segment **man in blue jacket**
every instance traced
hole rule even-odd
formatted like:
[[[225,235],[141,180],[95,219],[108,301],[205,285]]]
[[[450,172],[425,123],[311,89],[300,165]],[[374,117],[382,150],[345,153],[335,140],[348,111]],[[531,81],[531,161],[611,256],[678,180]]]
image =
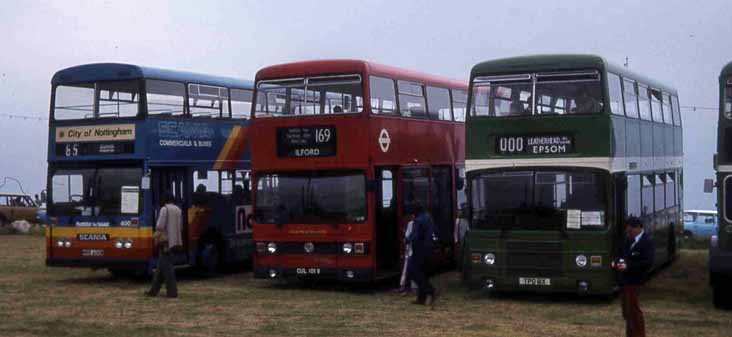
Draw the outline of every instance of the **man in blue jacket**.
[[[407,239],[412,248],[412,257],[408,266],[409,274],[418,287],[416,304],[424,304],[432,306],[435,299],[435,289],[429,281],[427,274],[429,257],[432,255],[433,247],[434,225],[429,215],[421,204],[414,205],[414,213],[416,217],[413,222],[412,230]]]
[[[626,221],[626,227],[627,241],[621,254],[621,258],[618,262],[613,264],[613,267],[621,273],[620,281],[622,286],[621,295],[621,301],[623,317],[626,321],[626,336],[631,337],[645,337],[645,326],[644,317],[639,305],[638,294],[638,289],[645,279],[653,264],[654,258],[654,247],[649,236],[644,230],[643,222],[637,217],[631,216]]]

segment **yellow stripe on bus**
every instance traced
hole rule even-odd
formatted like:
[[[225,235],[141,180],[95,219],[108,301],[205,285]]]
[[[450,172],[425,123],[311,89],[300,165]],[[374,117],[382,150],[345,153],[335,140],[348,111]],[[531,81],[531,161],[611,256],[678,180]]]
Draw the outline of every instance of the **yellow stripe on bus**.
[[[50,231],[54,237],[74,237],[78,234],[107,234],[111,237],[138,238],[147,238],[152,237],[152,227],[52,227]]]
[[[229,153],[236,142],[236,141],[241,130],[241,126],[234,126],[230,135],[229,136],[214,165],[214,169],[221,169],[223,166],[227,158]]]

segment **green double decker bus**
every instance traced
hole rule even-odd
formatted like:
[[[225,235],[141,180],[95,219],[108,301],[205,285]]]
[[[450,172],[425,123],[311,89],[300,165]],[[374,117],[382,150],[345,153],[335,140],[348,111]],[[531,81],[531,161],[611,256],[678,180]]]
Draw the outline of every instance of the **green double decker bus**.
[[[469,103],[470,111],[466,126],[466,164],[470,228],[466,238],[463,264],[466,281],[492,291],[562,292],[586,294],[611,294],[617,287],[617,275],[610,265],[620,252],[625,238],[624,219],[632,215],[641,217],[655,244],[656,268],[675,258],[677,247],[677,230],[681,228],[682,192],[682,131],[677,92],[671,87],[606,62],[603,58],[591,55],[538,55],[494,60],[478,64],[471,70]]]
[[[715,307],[720,308],[732,309],[732,201],[730,197],[732,190],[732,61],[723,67],[719,79],[719,105],[717,154],[715,161],[715,166],[717,182],[717,206],[719,217],[717,232],[711,239],[709,264],[710,282],[713,289],[713,299]],[[712,192],[711,181],[709,186],[705,188],[708,192]]]

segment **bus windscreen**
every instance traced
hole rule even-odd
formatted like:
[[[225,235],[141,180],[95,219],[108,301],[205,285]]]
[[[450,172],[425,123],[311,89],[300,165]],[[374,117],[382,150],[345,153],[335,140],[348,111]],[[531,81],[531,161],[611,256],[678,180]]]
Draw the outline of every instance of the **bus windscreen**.
[[[70,84],[66,85],[60,85],[55,88],[54,107],[54,119],[61,120],[132,117],[137,116],[139,111],[139,83],[135,81],[109,81],[107,82]]]
[[[90,168],[88,169],[63,169],[55,170],[52,174],[50,189],[51,199],[49,205],[49,215],[75,215],[88,216],[134,214],[140,214],[139,202],[141,194],[139,188],[143,171],[139,168]]]
[[[494,76],[479,76],[474,79],[472,116],[483,116],[502,117],[553,114],[589,114],[602,112],[604,104],[599,71],[577,71],[575,72],[559,72]]]
[[[271,117],[311,115],[358,113],[363,111],[363,92],[361,75],[338,75],[276,80],[262,80],[257,83],[257,95],[255,103],[256,109],[256,117]]]
[[[601,175],[594,173],[563,171],[512,171],[497,173],[486,173],[477,175],[472,178],[472,221],[478,229],[579,230],[603,229],[606,225],[605,217],[607,204],[605,179]]]
[[[256,219],[258,223],[283,224],[324,224],[361,223],[365,221],[367,207],[366,200],[365,177],[362,173],[309,172],[293,174],[267,174],[259,177],[256,193]]]

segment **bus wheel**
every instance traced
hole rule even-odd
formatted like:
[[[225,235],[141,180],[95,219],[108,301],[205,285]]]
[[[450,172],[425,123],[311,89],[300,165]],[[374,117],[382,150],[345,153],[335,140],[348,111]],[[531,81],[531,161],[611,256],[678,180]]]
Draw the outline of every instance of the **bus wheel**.
[[[2,228],[6,227],[9,223],[4,216],[0,215],[0,228]]]
[[[693,237],[693,233],[692,232],[688,230],[684,230],[683,235],[684,233],[684,239],[687,240]]]
[[[713,285],[713,301],[715,308],[720,309],[732,309],[732,300],[728,297],[731,295],[729,290],[720,285]]]
[[[676,239],[676,233],[673,229],[672,225],[671,230],[671,231],[669,235],[668,250],[669,261],[672,261],[676,259],[678,251],[677,252]]]

